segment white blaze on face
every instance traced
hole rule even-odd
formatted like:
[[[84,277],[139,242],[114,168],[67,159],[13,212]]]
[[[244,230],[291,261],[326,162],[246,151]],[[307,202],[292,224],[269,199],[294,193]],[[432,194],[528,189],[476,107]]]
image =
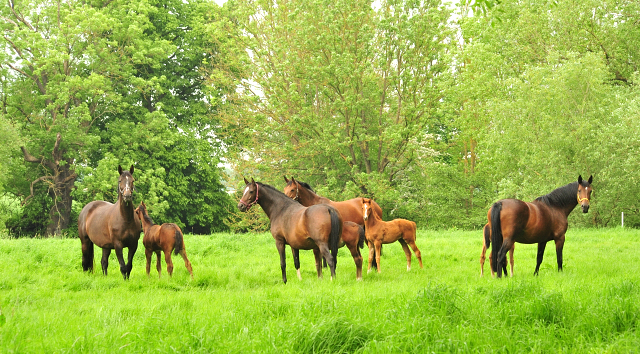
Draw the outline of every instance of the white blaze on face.
[[[247,186],[244,191],[243,194],[242,198],[243,200],[245,196],[249,191],[249,186]]]
[[[368,214],[368,205],[366,204],[364,204],[364,218],[367,218]]]

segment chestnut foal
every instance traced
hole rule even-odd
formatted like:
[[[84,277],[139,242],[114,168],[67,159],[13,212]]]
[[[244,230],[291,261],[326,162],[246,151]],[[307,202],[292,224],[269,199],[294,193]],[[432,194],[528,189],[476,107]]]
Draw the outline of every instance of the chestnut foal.
[[[372,200],[367,198],[362,198],[361,203],[365,227],[365,236],[369,247],[368,270],[370,272],[375,249],[375,253],[378,273],[380,273],[380,253],[381,245],[397,241],[401,244],[407,259],[407,272],[411,267],[411,254],[409,247],[410,245],[419,261],[420,267],[423,268],[421,253],[415,244],[416,236],[416,226],[415,222],[403,219],[397,219],[387,222],[383,221],[375,212],[372,212]]]
[[[172,277],[173,265],[171,258],[172,249],[176,255],[180,254],[184,260],[187,269],[193,279],[192,267],[190,262],[187,257],[184,242],[183,235],[180,229],[176,224],[170,223],[165,223],[161,225],[155,225],[146,210],[146,206],[143,201],[135,211],[142,223],[144,232],[143,243],[145,247],[146,263],[146,270],[148,277],[150,274],[150,266],[152,253],[155,253],[157,257],[157,263],[156,267],[160,278],[161,272],[161,267],[160,252],[164,252],[168,275]]]

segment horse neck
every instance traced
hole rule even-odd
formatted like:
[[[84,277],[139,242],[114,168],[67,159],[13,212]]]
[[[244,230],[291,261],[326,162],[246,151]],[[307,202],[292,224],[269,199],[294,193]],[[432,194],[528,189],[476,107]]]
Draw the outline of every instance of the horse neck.
[[[132,222],[134,219],[134,213],[133,200],[129,203],[124,202],[124,201],[121,195],[120,196],[119,194],[117,203],[120,214],[124,220],[128,222]]]
[[[148,217],[148,213],[147,215],[143,215],[143,216],[140,220],[142,225],[143,231],[145,234],[145,236],[148,232],[146,231],[153,226],[154,226],[154,223],[149,221],[145,218],[145,216]]]
[[[270,220],[277,217],[286,207],[288,205],[287,200],[288,200],[292,203],[299,204],[297,202],[283,194],[282,194],[285,198],[280,197],[272,190],[263,186],[259,186],[259,197],[257,202],[261,207],[264,211]]]
[[[578,205],[577,198],[568,204],[563,208],[559,208],[563,213],[566,217],[568,217],[570,213],[574,210],[577,205]]]
[[[304,187],[300,187],[298,192],[300,205],[301,204],[308,207],[308,206],[330,202],[330,200],[326,198],[320,196],[311,191]]]

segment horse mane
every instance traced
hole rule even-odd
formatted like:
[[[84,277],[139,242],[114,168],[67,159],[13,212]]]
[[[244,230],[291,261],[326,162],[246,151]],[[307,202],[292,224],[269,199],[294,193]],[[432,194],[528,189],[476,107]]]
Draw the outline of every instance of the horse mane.
[[[301,186],[315,193],[315,192],[311,186],[307,183],[296,180],[297,183]],[[289,181],[287,184],[287,186],[288,186],[294,183],[293,181]]]
[[[150,216],[149,216],[145,205],[141,204],[139,207],[142,212],[143,212],[143,216],[144,220],[150,224],[150,225],[154,225],[154,223]]]
[[[534,200],[538,201],[554,207],[562,207],[569,206],[573,203],[574,207],[577,200],[578,181],[567,184],[567,185],[560,187],[545,195],[539,197]]]
[[[313,189],[308,183],[299,181],[297,182],[303,187],[315,193],[315,191]]]

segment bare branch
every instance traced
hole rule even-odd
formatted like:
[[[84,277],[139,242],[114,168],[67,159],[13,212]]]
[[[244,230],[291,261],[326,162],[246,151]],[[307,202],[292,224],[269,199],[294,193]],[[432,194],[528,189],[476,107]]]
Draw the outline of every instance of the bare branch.
[[[26,205],[28,200],[32,198],[34,195],[34,184],[41,181],[47,180],[51,180],[55,177],[51,176],[42,176],[32,182],[31,181],[30,190],[30,194],[21,204],[22,206]]]

